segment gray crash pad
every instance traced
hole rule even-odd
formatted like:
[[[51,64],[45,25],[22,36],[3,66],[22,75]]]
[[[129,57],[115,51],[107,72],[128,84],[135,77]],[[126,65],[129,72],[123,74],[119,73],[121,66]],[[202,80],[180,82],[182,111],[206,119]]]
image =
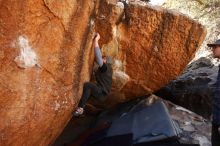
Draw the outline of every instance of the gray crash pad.
[[[171,118],[165,105],[162,101],[159,101],[149,106],[145,106],[137,107],[137,109],[124,114],[119,118],[114,121],[113,122],[107,133],[106,137],[109,137],[118,135],[122,135],[132,133],[133,135],[133,143],[151,142],[154,141],[163,140],[169,138],[177,138],[179,134],[181,131],[179,127],[174,122]]]

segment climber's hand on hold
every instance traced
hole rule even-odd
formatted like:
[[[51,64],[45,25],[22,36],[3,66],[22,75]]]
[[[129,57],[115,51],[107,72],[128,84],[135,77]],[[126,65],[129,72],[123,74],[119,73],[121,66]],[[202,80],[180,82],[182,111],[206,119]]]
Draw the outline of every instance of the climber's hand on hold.
[[[95,59],[97,63],[100,67],[103,65],[102,53],[101,52],[98,41],[100,38],[99,32],[98,34],[97,32],[94,38],[94,43],[93,41],[94,47]]]
[[[100,37],[99,33],[96,33],[95,38],[94,36],[94,41],[97,41],[95,42],[99,41]]]

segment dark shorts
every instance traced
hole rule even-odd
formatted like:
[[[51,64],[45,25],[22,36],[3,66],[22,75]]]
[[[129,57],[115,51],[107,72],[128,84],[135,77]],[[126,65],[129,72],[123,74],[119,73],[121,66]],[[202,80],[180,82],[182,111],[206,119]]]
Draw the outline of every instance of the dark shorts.
[[[102,88],[91,82],[86,82],[83,87],[83,93],[79,103],[79,107],[83,107],[84,108],[86,104],[86,103],[90,97],[92,97],[96,99],[97,100],[101,101],[105,101],[107,97],[107,95],[102,89]]]

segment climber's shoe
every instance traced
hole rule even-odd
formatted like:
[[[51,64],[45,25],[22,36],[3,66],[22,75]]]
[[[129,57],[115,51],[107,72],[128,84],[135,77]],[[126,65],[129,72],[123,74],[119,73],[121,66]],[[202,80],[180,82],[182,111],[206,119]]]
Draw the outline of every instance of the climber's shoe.
[[[83,115],[84,109],[80,107],[79,107],[73,112],[73,116],[78,117],[82,116]]]

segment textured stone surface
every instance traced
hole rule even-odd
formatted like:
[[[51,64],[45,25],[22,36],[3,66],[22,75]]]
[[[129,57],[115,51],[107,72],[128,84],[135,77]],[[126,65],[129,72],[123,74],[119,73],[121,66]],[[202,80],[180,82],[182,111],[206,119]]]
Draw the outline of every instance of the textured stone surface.
[[[114,0],[108,2],[102,1],[79,0],[81,1],[71,0],[56,1],[54,0],[40,0],[18,1],[9,0],[5,1],[0,0],[0,88],[0,145],[47,145],[52,144],[55,139],[60,133],[70,119],[72,110],[75,108],[81,95],[83,83],[89,80],[91,75],[94,56],[92,48],[92,37],[94,34],[94,29],[100,33],[102,37],[100,41],[104,54],[113,56],[115,61],[114,66],[114,82],[111,103],[126,101],[134,97],[148,93],[158,89],[181,73],[185,66],[191,59],[203,40],[205,35],[205,30],[201,25],[186,17],[175,12],[168,11],[158,7],[146,6],[131,3],[123,9],[122,3],[113,4]]]
[[[112,4],[108,4],[103,0],[99,7],[95,25],[96,29],[102,36],[101,41],[102,47],[104,54],[113,56],[115,60],[114,84],[113,92],[115,91],[110,97],[116,100],[123,101],[152,92],[159,89],[171,80],[176,78],[183,70],[188,63],[193,57],[195,52],[203,41],[206,33],[205,29],[199,24],[187,17],[177,12],[166,10],[160,7],[155,7],[142,3],[138,4],[137,2],[126,5],[123,12],[119,3],[116,7]]]
[[[180,76],[175,80],[171,81],[168,85],[160,89],[156,94],[171,101],[176,104],[180,105],[198,114],[199,114],[208,119],[211,119],[212,103],[212,99],[214,91],[214,84],[215,84],[217,80],[218,70],[218,66],[215,66],[210,59],[203,57],[189,64],[181,76]]]
[[[91,47],[91,35],[89,32],[89,27],[90,16],[93,12],[94,2],[85,0],[77,1],[68,0],[64,1],[39,0],[19,1],[7,0],[9,1],[0,1],[1,8],[0,9],[0,47],[1,52],[0,71],[0,117],[0,145],[47,145],[52,143],[61,131],[71,117],[71,113],[79,98],[82,83],[89,79],[90,75],[88,70],[92,66],[91,51],[87,45]]]

